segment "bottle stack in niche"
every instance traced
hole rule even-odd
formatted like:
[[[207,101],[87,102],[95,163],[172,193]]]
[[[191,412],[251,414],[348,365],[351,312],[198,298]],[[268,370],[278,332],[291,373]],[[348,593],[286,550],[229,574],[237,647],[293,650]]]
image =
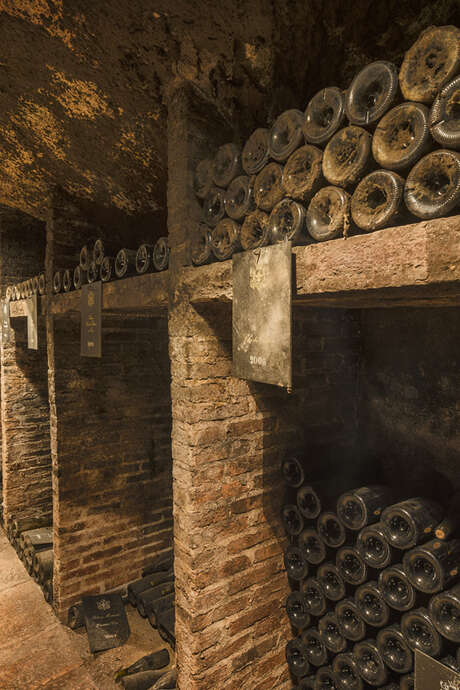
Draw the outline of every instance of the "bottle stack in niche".
[[[234,252],[256,248],[287,239],[296,244],[324,241],[346,236],[351,232],[368,232],[421,219],[441,217],[454,211],[460,203],[460,75],[460,30],[452,26],[428,28],[407,52],[400,69],[388,61],[372,62],[359,72],[345,92],[336,87],[325,87],[310,100],[304,112],[294,109],[283,112],[270,129],[260,128],[253,132],[242,149],[232,143],[221,145],[213,159],[199,161],[194,176],[194,190],[202,205],[202,221],[191,244],[191,260],[195,266],[230,258]]]
[[[7,527],[7,536],[27,571],[41,587],[46,601],[52,604],[53,596],[53,529],[48,523],[50,518],[38,516],[33,518],[11,519]]]
[[[418,649],[460,673],[460,539],[455,537],[458,532],[458,494],[447,509],[431,499],[420,497],[403,497],[390,487],[379,485],[359,486],[356,481],[308,482],[302,460],[291,456],[283,462],[282,471],[290,501],[283,506],[282,520],[290,542],[285,551],[284,560],[291,591],[285,603],[294,636],[286,644],[286,658],[296,690],[331,688],[338,690],[361,690],[366,687],[393,689],[414,687],[414,652]]]

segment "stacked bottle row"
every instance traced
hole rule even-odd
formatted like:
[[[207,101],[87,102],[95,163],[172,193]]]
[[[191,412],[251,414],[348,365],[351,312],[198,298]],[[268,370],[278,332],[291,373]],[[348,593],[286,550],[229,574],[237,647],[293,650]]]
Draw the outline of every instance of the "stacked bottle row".
[[[38,275],[14,285],[11,285],[6,288],[6,299],[9,301],[14,301],[24,299],[30,297],[34,294],[44,295],[46,291],[46,286],[45,273]]]
[[[32,518],[34,519],[13,519],[8,523],[7,532],[8,539],[14,548],[27,571],[41,587],[46,601],[51,604],[53,598],[53,531],[51,526],[46,524],[48,520],[44,519]]]
[[[447,512],[435,501],[421,497],[401,499],[393,489],[382,485],[356,486],[356,481],[307,483],[302,462],[292,456],[283,461],[282,472],[291,497],[282,512],[283,524],[291,542],[285,552],[285,565],[292,591],[286,600],[286,608],[295,636],[286,645],[286,659],[297,690],[332,688],[339,690],[360,690],[365,687],[413,688],[414,651],[418,649],[460,672],[460,539],[455,538],[458,522],[458,502],[456,497]]]
[[[281,114],[270,129],[258,128],[249,138],[242,150],[233,143],[220,146],[213,160],[203,160],[197,166],[194,179],[195,194],[202,202],[202,223],[192,244],[191,257],[195,265],[226,259],[238,251],[257,248],[286,238],[297,244],[328,240],[347,235],[350,230],[371,231],[421,218],[436,218],[452,212],[460,202],[460,123],[458,115],[460,92],[460,30],[452,26],[432,27],[422,34],[406,54],[400,71],[390,62],[380,61],[369,64],[356,75],[346,92],[336,87],[325,87],[311,99],[304,112],[292,109]]]

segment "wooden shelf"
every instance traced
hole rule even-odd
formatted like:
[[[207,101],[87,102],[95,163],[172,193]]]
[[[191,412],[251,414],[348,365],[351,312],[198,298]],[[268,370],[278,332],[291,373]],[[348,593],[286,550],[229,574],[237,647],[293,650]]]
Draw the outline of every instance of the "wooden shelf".
[[[294,304],[302,304],[310,306],[369,308],[399,306],[460,306],[460,215],[381,230],[367,234],[294,248],[295,268]],[[197,268],[189,267],[183,270],[181,283],[193,303],[232,302],[232,261],[227,261]]]

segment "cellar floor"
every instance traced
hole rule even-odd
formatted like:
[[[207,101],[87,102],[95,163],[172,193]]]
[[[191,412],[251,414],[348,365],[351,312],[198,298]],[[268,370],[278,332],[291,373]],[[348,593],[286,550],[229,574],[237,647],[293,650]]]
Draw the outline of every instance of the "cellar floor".
[[[73,632],[57,620],[51,608],[45,601],[38,585],[30,578],[2,530],[0,530],[0,690],[115,690],[121,687],[113,681],[114,674],[119,668],[129,665],[144,655],[165,646],[157,632],[129,606],[127,610],[131,633],[129,641],[122,647],[93,656],[89,651],[85,630]]]

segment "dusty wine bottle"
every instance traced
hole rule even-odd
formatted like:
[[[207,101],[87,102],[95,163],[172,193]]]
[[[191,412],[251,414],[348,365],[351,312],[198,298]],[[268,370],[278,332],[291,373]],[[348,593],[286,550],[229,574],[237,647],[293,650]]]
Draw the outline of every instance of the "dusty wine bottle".
[[[315,94],[308,104],[305,111],[305,119],[303,129],[304,138],[306,142],[317,146],[324,145],[343,124],[345,117],[345,105],[344,94],[342,90],[336,87],[325,87]]]
[[[224,217],[211,232],[211,246],[214,256],[220,261],[230,259],[232,255],[241,249],[240,236],[240,225],[231,219]]]
[[[315,675],[310,675],[302,678],[299,678],[296,687],[295,685],[295,690],[315,690]]]
[[[310,615],[307,610],[307,605],[303,594],[298,591],[293,591],[288,596],[286,602],[286,611],[291,624],[296,629],[301,630],[309,626],[311,619]]]
[[[81,268],[85,271],[88,271],[90,263],[93,259],[93,249],[94,243],[97,238],[89,239],[81,249],[80,254],[80,259],[79,263]]]
[[[34,294],[38,294],[39,281],[39,277],[38,276],[34,276],[32,279],[32,293]]]
[[[350,584],[355,585],[359,585],[365,582],[368,576],[368,567],[356,549],[350,546],[340,547],[337,553],[336,562],[339,572],[344,580]]]
[[[147,617],[148,611],[151,605],[156,601],[174,591],[174,580],[170,580],[170,581],[162,583],[142,592],[137,595],[136,606],[139,613],[143,618]]]
[[[309,577],[301,583],[301,592],[303,593],[307,611],[310,615],[318,617],[323,615],[327,609],[327,601],[322,586],[317,578],[313,577]]]
[[[362,230],[369,232],[400,224],[404,221],[405,207],[403,202],[404,184],[404,179],[392,171],[386,170],[376,170],[364,177],[357,186],[351,198],[351,213],[354,223]]]
[[[241,164],[240,149],[233,142],[220,146],[216,153],[213,164],[213,179],[215,184],[219,187],[226,188],[234,178],[241,174]]]
[[[409,610],[414,607],[416,600],[416,594],[414,589],[410,583],[402,564],[396,564],[387,568],[380,573],[378,580],[379,589],[385,602],[392,608],[398,611],[404,612]]]
[[[400,70],[399,79],[401,90],[405,99],[425,103],[431,103],[440,89],[445,84],[457,74],[460,66],[460,30],[454,26],[432,26],[422,32],[416,41],[406,53]]]
[[[336,602],[344,598],[346,594],[346,585],[338,570],[337,566],[333,563],[327,562],[320,565],[317,571],[317,578],[327,599]]]
[[[337,686],[337,679],[333,670],[331,666],[325,666],[318,669],[315,676],[315,687],[319,690],[334,690]]]
[[[303,463],[299,458],[294,455],[288,455],[282,462],[281,469],[282,475],[286,484],[292,487],[297,488],[301,486],[305,480],[305,476]]]
[[[243,147],[242,156],[242,166],[245,173],[249,176],[256,175],[268,162],[270,154],[269,150],[270,136],[270,131],[265,128],[257,128],[250,136]]]
[[[344,652],[337,655],[334,659],[332,665],[333,670],[337,679],[337,688],[340,690],[363,690],[364,687],[363,682],[359,674],[358,666],[356,661],[352,654]]]
[[[318,630],[327,649],[336,654],[344,651],[347,646],[347,642],[340,632],[338,622],[335,613],[329,612],[318,621]]]
[[[326,511],[321,513],[317,521],[317,530],[320,537],[324,542],[328,546],[336,549],[346,543],[347,536],[345,529],[334,512]]]
[[[306,228],[311,237],[317,241],[327,241],[344,235],[349,226],[350,218],[350,195],[344,190],[338,187],[332,186],[326,186],[319,190],[312,199],[308,207],[306,217]]]
[[[84,625],[84,621],[83,610],[81,605],[77,604],[70,607],[68,611],[67,625],[73,630],[76,630]]]
[[[306,647],[302,639],[298,638],[294,638],[287,643],[285,652],[287,664],[292,674],[297,677],[305,676],[310,671],[310,666]]]
[[[136,272],[140,275],[144,274],[148,272],[152,265],[152,259],[153,245],[144,243],[139,246],[136,255]]]
[[[268,212],[283,198],[284,194],[282,186],[282,179],[283,169],[278,163],[270,162],[258,173],[254,182],[254,196],[257,207],[262,210]]]
[[[321,502],[316,489],[313,485],[305,484],[298,489],[297,496],[297,504],[302,515],[308,519],[313,519],[317,518],[321,510]]]
[[[106,255],[111,254],[116,255],[117,251],[119,247],[115,242],[108,242],[100,238],[95,240],[93,248],[93,260],[97,265],[101,265],[103,260]]]
[[[299,545],[302,549],[308,562],[313,565],[317,565],[325,560],[327,554],[325,545],[319,536],[316,530],[312,528],[307,528],[302,530],[299,536]],[[303,520],[299,510],[297,510],[299,517]]]
[[[457,76],[442,88],[438,94],[432,106],[429,118],[431,135],[442,147],[458,150],[460,149],[460,116],[459,112],[460,104],[460,76]]]
[[[335,611],[340,632],[342,636],[351,641],[357,642],[365,638],[367,629],[366,625],[361,616],[358,608],[354,600],[350,598],[346,598],[338,602],[335,608]]]
[[[367,639],[355,644],[353,648],[353,655],[355,659],[361,676],[363,680],[373,686],[380,686],[387,682],[389,678],[388,671],[379,652],[375,639]]]
[[[396,67],[393,63],[385,61],[376,61],[365,66],[353,79],[347,91],[345,98],[345,112],[351,124],[365,126],[376,123],[393,104],[398,92],[398,72]]]
[[[318,667],[320,667],[328,663],[331,656],[325,645],[319,632],[316,628],[309,628],[302,632],[302,640],[305,646],[307,658],[311,665]]]
[[[381,521],[389,543],[399,549],[408,549],[431,538],[443,514],[443,509],[439,504],[429,499],[417,497],[386,507],[382,514]]]
[[[355,186],[360,179],[368,172],[371,165],[371,149],[372,135],[362,128],[352,125],[339,130],[328,143],[324,151],[322,166],[324,176],[330,184],[346,188]]]
[[[304,114],[299,110],[291,109],[284,112],[277,118],[272,127],[270,133],[270,141],[269,148],[271,157],[278,162],[283,162],[301,145],[303,138],[303,134]]]
[[[46,280],[44,272],[39,275],[39,293],[40,295],[44,295],[46,291]]]
[[[429,612],[433,623],[439,633],[447,639],[457,644],[460,644],[460,583],[449,590],[438,594],[431,599],[429,606]]]
[[[269,221],[269,229],[271,241],[274,243],[287,240],[291,241],[293,245],[306,244],[305,220],[306,212],[304,207],[299,203],[291,199],[286,198],[280,201],[273,209],[270,214]]]
[[[404,674],[410,672],[413,667],[413,654],[398,624],[395,624],[379,631],[377,635],[377,646],[384,663],[393,671],[400,674]]]
[[[456,208],[460,202],[460,153],[444,149],[440,149],[427,154],[410,171],[405,184],[404,199],[407,207],[411,213],[420,218],[425,219],[434,218],[446,215]]]
[[[113,258],[108,256],[104,256],[102,261],[100,265],[100,278],[102,282],[108,282],[114,279],[115,275],[115,263]]]
[[[129,584],[127,588],[128,600],[133,607],[137,605],[138,596],[142,593],[152,588],[164,583],[171,582],[173,579],[173,574],[171,569],[157,572],[147,575],[136,581]]]
[[[73,285],[72,275],[70,269],[66,269],[63,273],[62,280],[62,284],[64,292],[68,292],[72,289]]]
[[[395,497],[394,491],[389,487],[382,485],[371,485],[357,488],[341,495],[337,502],[337,514],[339,519],[345,527],[351,530],[360,530],[367,525],[372,524],[378,521],[383,510],[393,502]]]
[[[289,545],[284,553],[284,563],[287,574],[292,579],[298,581],[302,580],[308,576],[308,564],[303,551],[300,547],[293,545]]]
[[[357,588],[354,598],[360,614],[364,621],[369,625],[379,628],[388,625],[390,620],[390,610],[384,599],[376,581],[370,581],[363,584]]]
[[[308,202],[324,183],[322,172],[322,162],[323,152],[317,147],[310,145],[304,145],[296,150],[288,159],[284,167],[282,179],[282,186],[287,196],[298,201],[304,202]]]
[[[205,224],[212,228],[216,226],[220,220],[224,217],[225,213],[224,200],[224,190],[220,189],[216,187],[212,187],[203,202],[202,213],[203,220]]]
[[[60,293],[62,289],[62,275],[61,271],[57,271],[54,273],[53,280],[53,293],[56,294]]]
[[[419,103],[405,102],[390,110],[380,121],[374,133],[372,141],[372,152],[375,159],[380,166],[394,171],[398,171],[410,168],[424,155],[428,152],[431,147],[429,128],[429,112],[427,107]]]
[[[418,608],[404,614],[401,620],[401,630],[409,646],[413,651],[418,650],[434,658],[439,657],[442,651],[442,640],[431,620],[427,608]]]
[[[211,245],[211,233],[208,227],[200,222],[192,240],[190,252],[191,258],[193,265],[198,266],[204,265],[210,263],[213,259],[213,255]]]
[[[285,504],[282,509],[282,519],[285,530],[288,535],[294,536],[298,536],[302,532],[304,525],[304,521],[296,505],[292,504]]]
[[[152,258],[152,262],[154,269],[158,272],[164,271],[168,268],[170,251],[167,237],[159,237],[155,243],[153,249]]]
[[[250,178],[244,174],[235,178],[230,184],[224,195],[224,204],[227,215],[234,220],[241,220],[250,212],[255,208],[253,189]]]
[[[421,592],[433,594],[445,589],[459,578],[460,572],[460,539],[443,541],[434,539],[409,551],[403,556],[403,566],[411,584]]]
[[[193,177],[193,188],[196,196],[200,199],[204,199],[211,189],[213,182],[213,161],[209,159],[203,159],[196,166]]]
[[[388,567],[400,557],[395,550],[389,545],[384,528],[379,522],[365,527],[359,533],[356,543],[356,547],[366,564],[370,567],[377,569],[382,569]]]
[[[137,251],[123,248],[118,251],[118,252],[115,258],[114,268],[116,277],[120,279],[126,277],[135,273],[136,269],[136,257]]]
[[[74,287],[76,290],[80,289],[83,285],[87,283],[87,272],[82,269],[80,265],[75,267],[73,274],[73,279]]]
[[[99,279],[100,271],[100,267],[96,265],[95,261],[91,261],[88,268],[86,275],[88,284],[91,284],[95,282]]]
[[[243,250],[250,250],[270,244],[270,239],[269,218],[268,214],[258,209],[257,209],[246,216],[241,227],[240,236],[241,245]]]

